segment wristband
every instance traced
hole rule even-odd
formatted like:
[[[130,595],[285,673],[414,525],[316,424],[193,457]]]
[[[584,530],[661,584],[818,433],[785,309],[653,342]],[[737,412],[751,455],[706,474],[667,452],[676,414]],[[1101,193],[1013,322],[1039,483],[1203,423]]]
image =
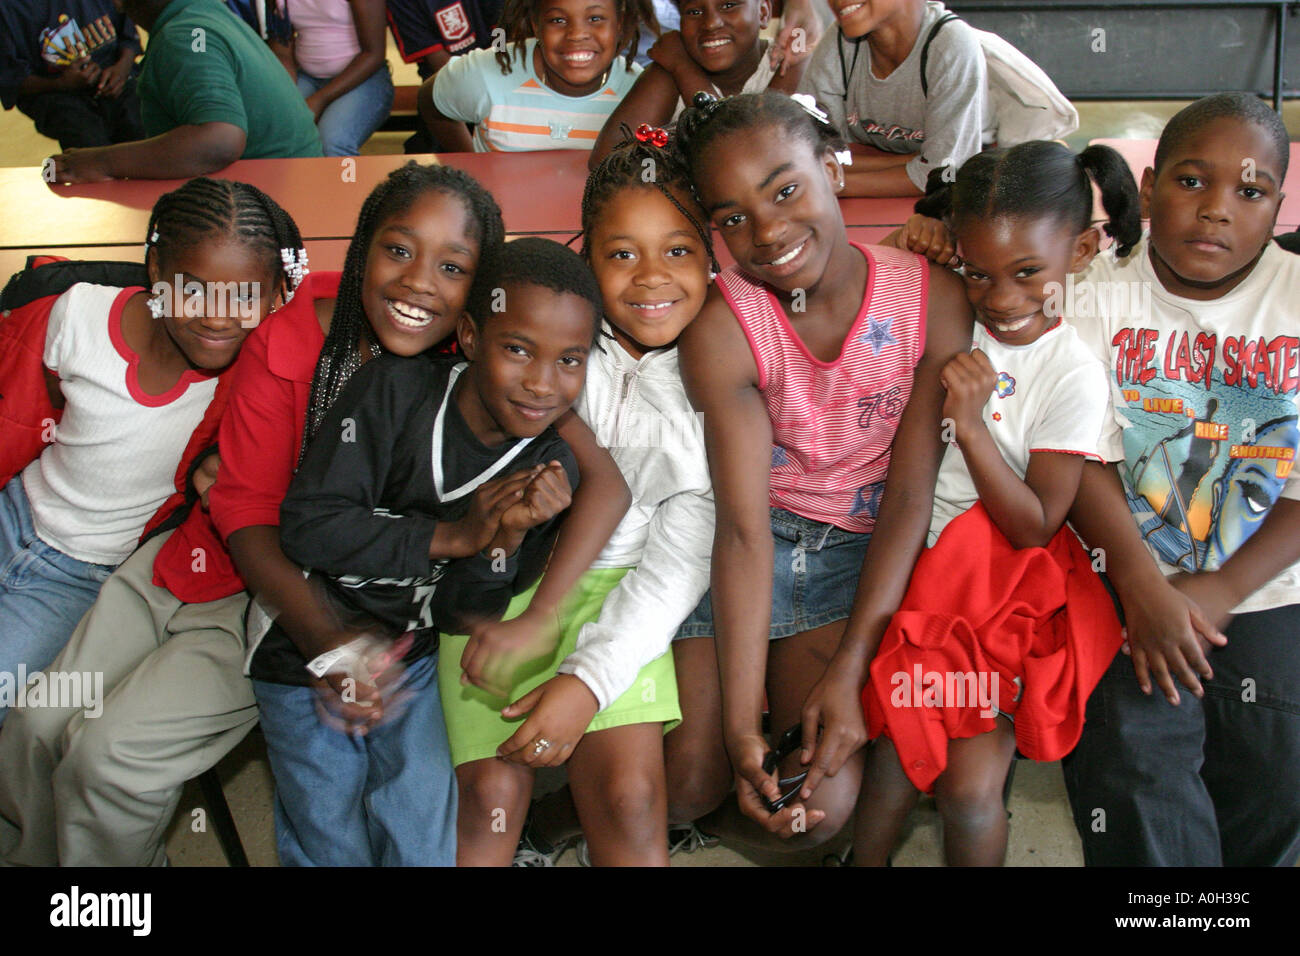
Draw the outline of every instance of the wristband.
[[[318,678],[334,673],[342,673],[357,679],[368,679],[366,664],[366,653],[372,640],[364,635],[345,644],[326,651],[305,664],[308,671]]]

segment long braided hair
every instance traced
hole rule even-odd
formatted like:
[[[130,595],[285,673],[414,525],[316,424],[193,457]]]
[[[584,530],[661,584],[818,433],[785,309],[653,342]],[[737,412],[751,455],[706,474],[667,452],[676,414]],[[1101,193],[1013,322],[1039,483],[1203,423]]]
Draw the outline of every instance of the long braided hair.
[[[711,271],[715,273],[720,271],[714,252],[711,229],[702,211],[694,200],[689,173],[682,156],[672,138],[662,147],[637,139],[624,127],[625,140],[614,148],[590,174],[585,185],[581,208],[581,219],[584,257],[590,260],[589,245],[591,236],[604,208],[616,194],[627,188],[654,188],[659,190],[687,220],[699,235],[709,258]]]
[[[492,260],[504,243],[504,226],[500,209],[491,194],[471,176],[455,168],[438,165],[421,165],[411,162],[395,170],[369,194],[362,208],[348,249],[329,331],[319,356],[311,387],[299,462],[343,385],[361,364],[363,347],[371,358],[382,350],[363,308],[362,291],[370,245],[379,225],[399,210],[407,208],[426,192],[440,192],[458,198],[465,205],[470,225],[480,246],[479,266],[469,295],[488,271],[484,265]]]
[[[198,177],[159,198],[152,210],[146,235],[146,263],[150,254],[155,255],[155,262],[171,261],[178,253],[214,238],[230,238],[263,254],[278,287],[269,293],[281,292],[286,304],[307,272],[307,257],[299,231],[292,217],[270,197],[254,186],[241,182]]]

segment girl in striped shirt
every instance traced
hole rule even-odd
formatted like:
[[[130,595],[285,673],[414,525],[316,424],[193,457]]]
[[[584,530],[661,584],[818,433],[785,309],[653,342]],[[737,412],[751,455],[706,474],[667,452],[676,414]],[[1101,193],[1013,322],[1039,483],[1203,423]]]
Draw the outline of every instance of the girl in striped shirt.
[[[957,278],[911,253],[849,242],[835,195],[843,186],[838,136],[817,111],[781,94],[763,92],[715,102],[706,96],[682,116],[678,130],[699,198],[738,264],[720,274],[699,317],[683,334],[680,347],[684,384],[703,420],[717,507],[711,591],[684,626],[688,633],[716,633],[723,692],[723,733],[736,780],[739,809],[767,833],[742,821],[727,807],[715,824],[737,839],[787,837],[799,846],[817,845],[834,836],[851,814],[861,782],[866,731],[859,698],[870,658],[907,585],[912,565],[925,543],[941,450],[939,372],[952,357],[970,348],[971,316]],[[787,731],[774,755],[761,729],[765,691],[775,732]]]

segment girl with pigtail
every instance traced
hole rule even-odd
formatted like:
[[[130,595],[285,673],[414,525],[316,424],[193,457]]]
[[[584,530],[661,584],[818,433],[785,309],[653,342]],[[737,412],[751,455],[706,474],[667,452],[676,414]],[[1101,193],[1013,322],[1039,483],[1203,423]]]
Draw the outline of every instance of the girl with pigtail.
[[[1088,458],[1100,460],[1100,440],[1111,393],[1105,369],[1061,315],[1061,302],[1072,280],[1096,255],[1101,236],[1091,223],[1095,182],[1107,214],[1106,230],[1123,256],[1141,235],[1137,187],[1123,157],[1105,146],[1093,146],[1078,155],[1057,142],[1028,142],[1009,149],[984,152],[967,161],[954,178],[937,170],[913,220],[890,240],[946,264],[955,257],[977,319],[972,350],[952,358],[941,373],[946,451],[939,471],[926,552],[916,562],[910,587],[873,657],[863,702],[872,744],[857,819],[855,858],[862,865],[884,865],[921,790],[934,793],[943,822],[946,859],[953,865],[1000,865],[1005,857],[1008,823],[1001,796],[1014,752],[1043,761],[1059,760],[1078,743],[1086,700],[1122,642],[1113,606],[1087,555],[1064,523]]]

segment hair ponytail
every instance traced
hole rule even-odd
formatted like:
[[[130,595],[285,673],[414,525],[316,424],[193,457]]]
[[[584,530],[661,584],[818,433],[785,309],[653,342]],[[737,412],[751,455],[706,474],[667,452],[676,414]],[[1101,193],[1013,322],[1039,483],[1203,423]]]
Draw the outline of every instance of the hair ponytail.
[[[1052,141],[1029,141],[1010,148],[985,151],[970,158],[961,168],[951,188],[951,221],[1002,216],[1056,219],[1081,233],[1091,225],[1093,209],[1092,182],[1097,182],[1108,218],[1104,231],[1116,241],[1118,255],[1126,256],[1141,235],[1137,186],[1125,160],[1115,150],[1104,146],[1090,146],[1079,155],[1060,143]],[[929,202],[929,193],[921,202]]]
[[[1108,219],[1104,227],[1105,233],[1115,240],[1117,256],[1126,257],[1141,237],[1140,203],[1137,185],[1130,168],[1122,155],[1112,148],[1104,145],[1090,145],[1078,155],[1079,164],[1098,187]]]
[[[925,195],[914,204],[914,212],[920,215],[939,220],[946,220],[952,214],[952,181],[954,177],[951,165],[931,169],[927,177]]]

